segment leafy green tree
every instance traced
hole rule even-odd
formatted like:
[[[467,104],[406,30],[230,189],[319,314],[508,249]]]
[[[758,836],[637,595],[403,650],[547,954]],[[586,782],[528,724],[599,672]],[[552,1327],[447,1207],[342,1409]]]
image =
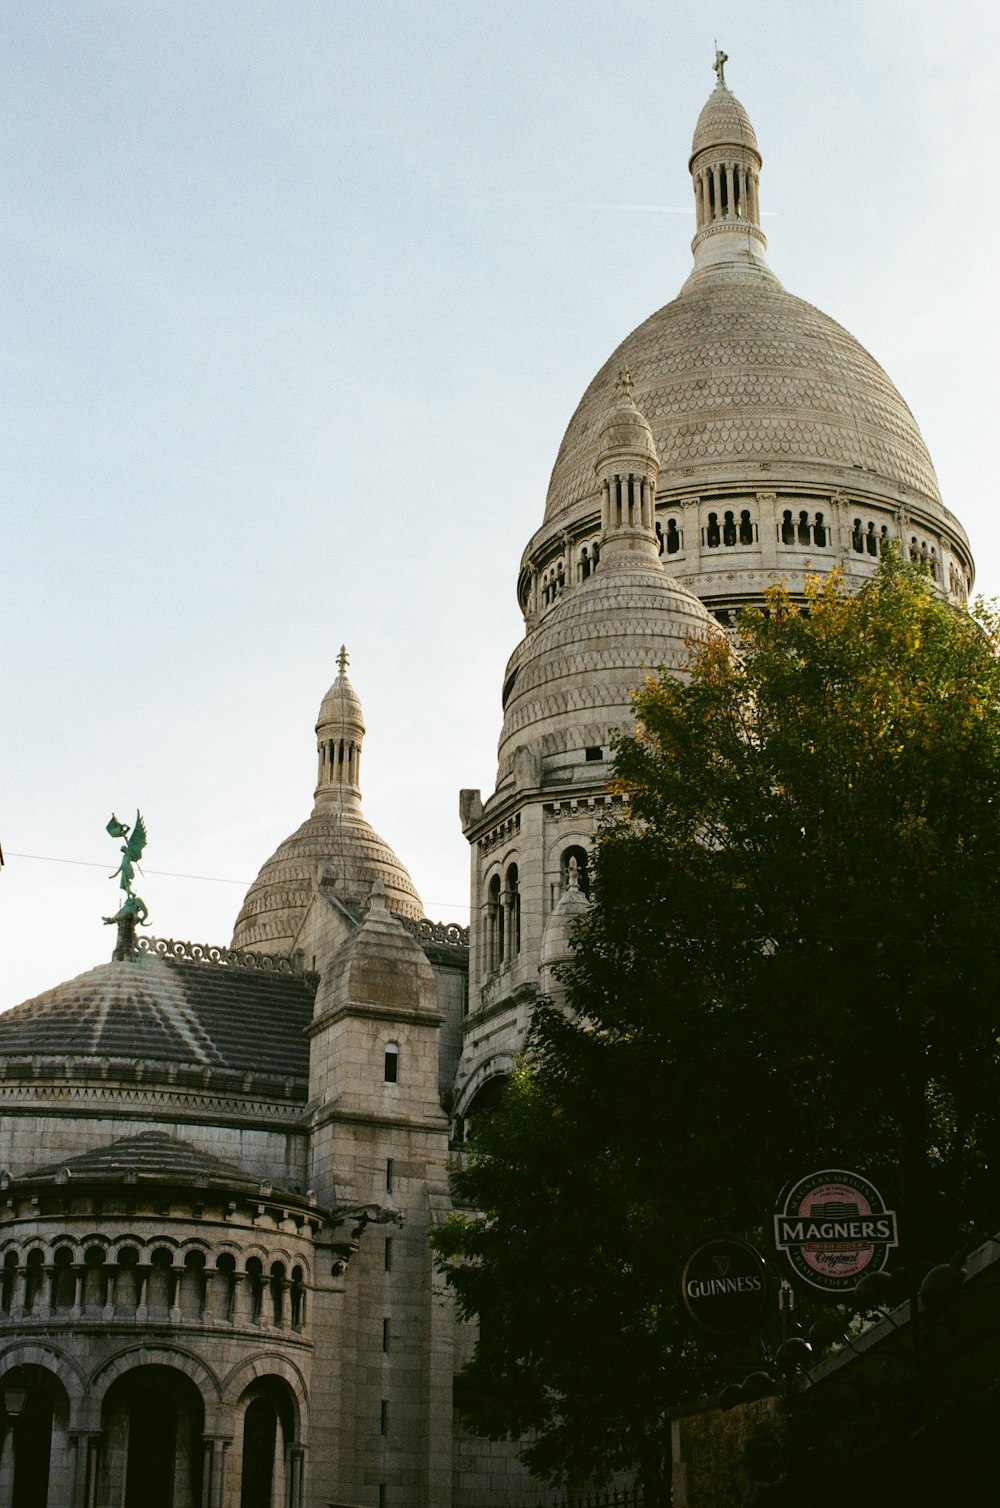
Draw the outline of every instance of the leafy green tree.
[[[996,1228],[999,1190],[1000,666],[996,618],[947,606],[919,572],[891,557],[854,597],[835,576],[813,586],[804,610],[776,588],[765,612],[744,615],[738,655],[720,638],[697,651],[687,682],[663,675],[638,691],[636,733],[619,741],[615,767],[626,810],[598,836],[592,870],[593,906],[578,928],[575,962],[566,971],[570,1008],[538,1007],[525,1060],[454,1181],[460,1213],[437,1235],[437,1250],[465,1314],[481,1321],[478,1349],[464,1376],[464,1409],[480,1433],[527,1437],[525,1457],[537,1472],[572,1482],[635,1465],[654,1495],[662,1473],[665,1411],[738,1375],[743,1356],[714,1353],[693,1335],[679,1296],[683,1259],[702,1238],[722,1230],[764,1240],[780,1186],[821,1166],[869,1171],[900,1211],[901,1261],[943,1261],[969,1236]]]

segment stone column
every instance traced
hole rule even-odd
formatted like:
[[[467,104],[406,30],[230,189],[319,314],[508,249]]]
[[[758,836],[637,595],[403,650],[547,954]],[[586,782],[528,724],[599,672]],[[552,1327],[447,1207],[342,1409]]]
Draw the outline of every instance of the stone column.
[[[236,1325],[245,1325],[250,1319],[250,1292],[245,1273],[236,1270],[233,1275],[234,1282],[231,1315],[232,1323]]]
[[[776,570],[778,563],[778,520],[777,495],[773,492],[758,492],[756,496],[759,518],[759,537],[761,552],[761,565],[764,570]]]
[[[286,1450],[286,1508],[302,1508],[304,1476],[304,1448],[299,1444],[292,1444]]]
[[[713,179],[715,206],[714,220],[721,219],[721,168],[717,165],[711,169]]]
[[[734,173],[734,165],[730,163],[726,165],[727,201],[729,218],[733,218],[735,214]]]
[[[14,1430],[13,1423],[8,1421],[0,1448],[0,1502],[10,1505],[13,1501],[13,1486],[15,1461],[14,1444]]]
[[[95,1508],[97,1479],[101,1438],[101,1432],[96,1430],[74,1432],[70,1437],[73,1454],[73,1469],[70,1508]]]
[[[36,1296],[37,1302],[33,1310],[45,1322],[51,1318],[53,1306],[52,1301],[54,1280],[56,1270],[52,1264],[46,1264],[41,1268],[42,1280]]]
[[[700,497],[688,496],[679,501],[677,510],[681,517],[682,542],[685,556],[685,575],[700,571],[701,564]]]
[[[231,1441],[231,1437],[205,1435],[203,1440],[204,1450],[201,1503],[200,1508],[221,1508],[224,1501],[227,1454]]]
[[[86,1277],[86,1268],[84,1263],[77,1263],[73,1265],[74,1287],[74,1301],[71,1313],[71,1318],[74,1323],[79,1320],[82,1313],[84,1290],[84,1285]]]
[[[181,1316],[180,1300],[181,1296],[181,1286],[185,1267],[174,1264],[169,1270],[169,1287],[168,1291],[170,1324],[175,1325],[180,1324]]]

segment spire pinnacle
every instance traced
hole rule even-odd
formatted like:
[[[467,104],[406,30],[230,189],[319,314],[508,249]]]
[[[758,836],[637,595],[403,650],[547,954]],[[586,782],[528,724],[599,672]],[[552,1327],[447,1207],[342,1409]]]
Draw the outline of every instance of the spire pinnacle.
[[[718,84],[723,87],[727,87],[725,82],[724,73],[724,66],[728,59],[728,55],[719,48],[716,42],[715,62],[714,60],[713,68],[717,75]]]
[[[338,670],[341,675],[344,674],[349,663],[349,656],[345,645],[342,644],[337,659]]]
[[[632,399],[632,391],[633,381],[628,366],[624,365],[618,373],[617,388],[619,393],[624,397],[628,399]]]

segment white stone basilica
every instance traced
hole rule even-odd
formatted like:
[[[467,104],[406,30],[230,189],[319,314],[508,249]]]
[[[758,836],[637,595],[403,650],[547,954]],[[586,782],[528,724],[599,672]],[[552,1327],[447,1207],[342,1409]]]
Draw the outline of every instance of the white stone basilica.
[[[908,407],[874,359],[840,325],[785,291],[767,264],[759,211],[761,158],[749,116],[725,83],[720,53],[717,83],[697,122],[690,160],[696,207],[693,268],[679,295],[626,338],[587,387],[558,450],[541,526],[525,548],[516,586],[526,629],[506,668],[496,790],[461,792],[461,819],[471,854],[471,931],[428,923],[407,870],[362,816],[360,767],[365,724],[344,654],[316,722],[318,773],[312,813],[266,862],[246,896],[228,949],[121,936],[113,960],[0,1015],[0,1503],[16,1508],[493,1508],[545,1500],[506,1447],[469,1438],[453,1405],[453,1379],[472,1345],[429,1258],[427,1232],[449,1212],[448,1167],[476,1114],[496,1096],[521,1044],[535,997],[549,988],[586,899],[588,847],[607,802],[611,735],[631,722],[631,691],[658,666],[683,676],[693,641],[722,632],[778,578],[801,591],[806,572],[838,568],[858,583],[874,572],[884,540],[926,564],[941,592],[961,604],[971,589],[974,567],[964,529],[941,502],[931,461]]]

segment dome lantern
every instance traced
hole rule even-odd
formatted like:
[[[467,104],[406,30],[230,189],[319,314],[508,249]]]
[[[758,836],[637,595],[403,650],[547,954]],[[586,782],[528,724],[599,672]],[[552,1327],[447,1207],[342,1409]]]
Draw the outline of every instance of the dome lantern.
[[[734,250],[762,259],[767,243],[760,226],[759,177],[762,161],[754,129],[746,110],[725,83],[724,66],[728,55],[717,49],[714,67],[718,82],[700,114],[694,134],[689,165],[694,187],[697,230],[692,246],[697,263],[718,260],[720,255],[731,257]],[[737,236],[739,246],[730,245]]]
[[[337,659],[338,675],[323,700],[316,723],[318,762],[317,787],[315,793],[315,813],[347,808],[360,810],[360,755],[365,729],[360,701],[345,672],[349,661],[346,647],[342,645]]]

